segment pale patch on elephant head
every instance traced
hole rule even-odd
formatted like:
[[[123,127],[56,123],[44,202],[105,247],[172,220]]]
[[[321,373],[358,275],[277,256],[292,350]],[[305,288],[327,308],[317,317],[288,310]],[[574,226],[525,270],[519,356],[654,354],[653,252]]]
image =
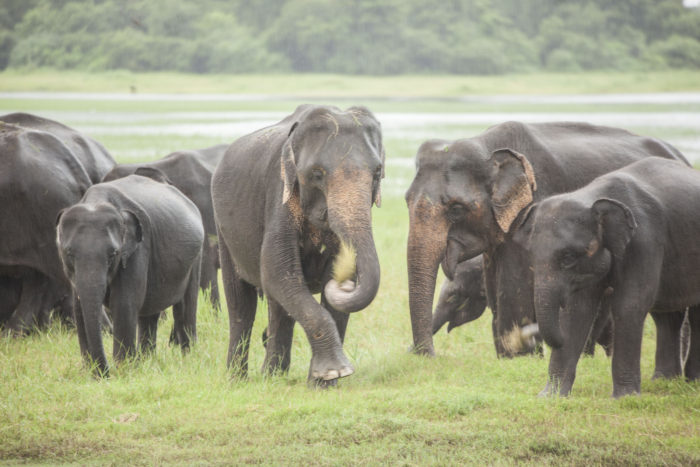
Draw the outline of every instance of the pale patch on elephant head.
[[[341,166],[328,176],[328,190],[327,197],[328,217],[333,229],[333,223],[342,226],[347,233],[355,233],[371,231],[372,175],[365,170],[357,169],[345,169]]]
[[[523,155],[513,150],[505,148],[494,151],[491,157],[495,167],[495,173],[491,196],[494,215],[501,230],[505,233],[509,231],[513,222],[521,211],[533,201],[533,193],[537,188],[533,168]]]

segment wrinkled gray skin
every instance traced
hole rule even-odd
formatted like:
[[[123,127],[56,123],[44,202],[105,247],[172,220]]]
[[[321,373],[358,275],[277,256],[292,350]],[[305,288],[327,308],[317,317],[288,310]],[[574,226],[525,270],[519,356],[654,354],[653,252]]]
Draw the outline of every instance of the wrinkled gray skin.
[[[293,327],[296,320],[303,327],[311,346],[312,356],[309,372],[309,382],[328,382],[351,374],[355,371],[341,348],[349,314],[370,305],[378,290],[380,271],[371,228],[371,208],[373,202],[379,205],[384,156],[380,125],[370,111],[361,107],[353,107],[343,111],[335,107],[302,105],[295,112],[278,123],[241,138],[232,144],[216,170],[212,182],[212,193],[219,238],[222,274],[229,312],[230,330],[228,364],[237,376],[247,375],[249,342],[257,303],[256,289],[263,290],[268,299],[269,323],[263,372],[287,371],[289,367]],[[332,261],[338,251],[340,239],[350,244],[357,250],[355,278],[340,285],[331,278]],[[322,296],[320,305],[311,294],[320,292]]]
[[[117,165],[103,177],[103,181],[111,181],[134,173],[138,169],[153,168],[164,174],[169,182],[177,188],[197,206],[202,217],[206,237],[204,242],[200,283],[200,288],[204,290],[209,289],[211,302],[215,309],[219,311],[220,307],[217,271],[219,266],[218,244],[211,195],[211,178],[214,170],[227,148],[227,143],[198,150],[187,150],[174,152],[157,161],[146,163]]]
[[[132,175],[121,179],[92,186],[78,203],[64,210],[59,215],[56,240],[65,271],[72,285],[77,328],[81,353],[88,362],[95,362],[95,375],[108,375],[108,363],[104,351],[98,319],[103,304],[110,310],[114,325],[114,358],[117,363],[135,352],[136,330],[141,351],[148,352],[155,348],[158,319],[162,311],[173,305],[175,341],[185,350],[196,337],[196,312],[202,244],[204,237],[200,213],[196,206],[177,189],[139,175]]]
[[[0,117],[0,167],[5,168],[0,175],[0,197],[3,201],[3,217],[6,221],[0,223],[0,276],[6,277],[5,286],[15,288],[9,295],[20,296],[14,304],[7,302],[3,305],[7,316],[4,325],[7,334],[20,335],[47,323],[52,309],[56,308],[64,321],[73,321],[72,302],[70,298],[70,285],[63,272],[55,243],[55,219],[60,210],[78,202],[88,187],[114,165],[113,159],[98,143],[59,123],[29,114],[17,113]]]
[[[457,263],[484,254],[485,284],[488,303],[494,314],[495,343],[498,356],[510,357],[515,355],[502,347],[500,338],[518,326],[535,321],[532,276],[528,257],[523,248],[513,242],[511,227],[522,211],[532,203],[551,195],[580,188],[598,176],[643,158],[653,156],[684,160],[676,149],[661,141],[632,134],[624,130],[569,122],[528,124],[517,122],[507,122],[492,127],[475,137],[453,141],[431,140],[420,146],[416,159],[417,173],[406,195],[410,220],[407,252],[409,283],[409,299],[415,351],[422,354],[434,355],[431,312],[438,266],[442,263],[446,277],[453,277]]]
[[[700,255],[700,203],[700,173],[677,162],[650,157],[598,178],[585,187],[570,193],[550,197],[534,205],[528,212],[515,240],[526,245],[532,255],[534,274],[534,296],[537,319],[543,339],[552,347],[548,383],[542,394],[569,395],[574,381],[577,362],[601,303],[608,300],[614,331],[612,361],[613,397],[619,397],[640,392],[640,357],[644,320],[650,310],[666,346],[657,346],[655,376],[673,377],[683,374],[691,381],[700,378],[700,279],[696,260]],[[690,338],[689,356],[682,369],[680,336],[684,310],[689,306]],[[662,320],[666,314],[672,319]]]

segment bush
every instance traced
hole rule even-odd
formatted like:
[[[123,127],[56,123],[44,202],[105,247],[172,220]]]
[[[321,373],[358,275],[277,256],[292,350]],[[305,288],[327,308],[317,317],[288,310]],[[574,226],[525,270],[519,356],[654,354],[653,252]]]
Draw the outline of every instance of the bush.
[[[661,56],[670,67],[679,68],[684,68],[691,67],[696,68],[700,67],[700,41],[689,37],[674,35],[665,40],[654,43],[651,47],[652,52]]]

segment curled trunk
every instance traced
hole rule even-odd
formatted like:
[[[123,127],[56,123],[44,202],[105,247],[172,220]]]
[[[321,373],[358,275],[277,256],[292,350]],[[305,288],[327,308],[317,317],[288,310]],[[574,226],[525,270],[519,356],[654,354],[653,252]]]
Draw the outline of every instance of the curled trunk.
[[[380,273],[379,263],[372,233],[371,210],[372,203],[371,192],[371,175],[361,171],[351,172],[340,172],[331,182],[332,188],[327,197],[328,217],[330,227],[342,241],[351,246],[356,251],[356,260],[355,281],[345,281],[339,285],[334,279],[327,283],[324,291],[326,300],[336,311],[353,312],[366,308],[375,297],[379,287]]]

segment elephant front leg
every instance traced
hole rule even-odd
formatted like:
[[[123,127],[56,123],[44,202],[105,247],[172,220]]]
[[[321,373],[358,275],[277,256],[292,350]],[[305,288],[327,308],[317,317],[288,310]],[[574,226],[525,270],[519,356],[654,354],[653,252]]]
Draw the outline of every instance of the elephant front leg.
[[[277,372],[287,373],[289,369],[291,358],[291,352],[294,326],[295,322],[281,306],[275,300],[268,298],[268,308],[269,322],[266,335],[266,356],[264,361],[262,370],[264,373],[273,374]]]
[[[686,379],[691,381],[700,379],[700,306],[694,306],[689,308],[688,315],[689,329],[689,347],[684,369]]]

